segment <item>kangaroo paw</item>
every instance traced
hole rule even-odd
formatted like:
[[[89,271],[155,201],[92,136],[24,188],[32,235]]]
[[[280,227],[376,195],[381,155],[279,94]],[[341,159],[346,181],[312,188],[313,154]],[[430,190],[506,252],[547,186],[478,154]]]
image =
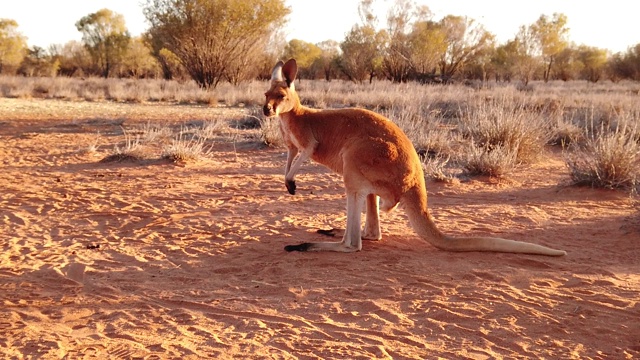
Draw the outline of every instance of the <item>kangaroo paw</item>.
[[[302,244],[294,245],[289,245],[285,246],[284,250],[288,252],[296,251],[303,252],[307,251],[311,246],[313,244],[309,243],[300,243]]]
[[[291,195],[295,195],[296,186],[295,181],[291,180],[286,180],[285,184],[288,191]]]

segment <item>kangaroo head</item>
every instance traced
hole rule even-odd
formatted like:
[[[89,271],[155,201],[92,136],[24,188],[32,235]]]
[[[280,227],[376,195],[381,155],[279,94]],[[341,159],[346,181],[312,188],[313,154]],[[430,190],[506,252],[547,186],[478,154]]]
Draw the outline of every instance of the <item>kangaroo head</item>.
[[[284,63],[280,60],[272,69],[271,85],[269,89],[265,94],[265,104],[263,110],[264,115],[268,117],[276,116],[290,111],[294,108],[299,105],[299,99],[295,90],[294,81],[297,74],[297,65],[295,59],[291,59]]]

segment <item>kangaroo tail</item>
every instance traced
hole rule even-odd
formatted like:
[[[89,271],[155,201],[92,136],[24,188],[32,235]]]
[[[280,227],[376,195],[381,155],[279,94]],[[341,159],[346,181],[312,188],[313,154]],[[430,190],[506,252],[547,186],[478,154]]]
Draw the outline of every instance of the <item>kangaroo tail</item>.
[[[456,251],[460,252],[469,251],[481,251],[515,253],[521,253],[554,256],[561,256],[566,255],[566,252],[535,244],[499,238],[487,237],[450,237],[443,234],[436,226],[427,208],[427,197],[426,190],[421,184],[409,190],[400,201],[407,213],[412,227],[420,237],[427,241],[436,248],[447,251]]]

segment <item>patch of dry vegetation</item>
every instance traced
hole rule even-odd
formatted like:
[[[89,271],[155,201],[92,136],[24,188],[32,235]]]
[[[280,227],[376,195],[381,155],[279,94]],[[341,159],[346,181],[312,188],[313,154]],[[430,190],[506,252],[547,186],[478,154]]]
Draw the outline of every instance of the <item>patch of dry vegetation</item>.
[[[510,174],[519,164],[517,157],[517,143],[515,149],[508,146],[500,144],[491,146],[486,144],[484,145],[477,145],[472,142],[468,150],[464,155],[464,160],[460,163],[468,175],[485,175],[500,178]]]
[[[261,138],[262,142],[268,146],[273,147],[284,147],[285,145],[280,131],[279,120],[275,118],[265,118],[260,121],[261,133]]]
[[[181,134],[178,139],[173,139],[170,144],[166,145],[163,149],[162,158],[173,162],[182,164],[196,161],[200,161],[210,157],[211,153],[211,145],[206,143],[206,141],[202,138],[184,138]]]
[[[511,97],[501,97],[497,99],[489,98],[474,104],[470,104],[462,115],[460,124],[462,133],[471,140],[469,149],[461,159],[462,165],[471,175],[486,175],[500,177],[505,175],[514,170],[517,165],[534,163],[543,152],[545,147],[551,138],[551,128],[549,120],[540,113],[528,110],[522,101]]]
[[[426,177],[438,182],[453,183],[459,183],[459,179],[455,175],[453,170],[448,166],[450,162],[451,157],[438,154],[434,156],[430,157],[423,158],[423,169]]]
[[[637,125],[632,128],[627,126],[617,127],[611,131],[601,126],[600,131],[588,134],[584,143],[573,144],[565,155],[566,163],[570,171],[571,178],[574,184],[613,189],[617,188],[635,190],[640,182],[640,145]]]
[[[129,133],[123,129],[123,132],[125,139],[123,144],[118,144],[114,145],[113,151],[101,160],[101,162],[117,162],[130,161],[134,162],[146,159],[146,154],[140,140],[140,135],[136,135]]]
[[[177,164],[184,164],[206,160],[213,157],[211,149],[214,141],[219,140],[227,141],[233,137],[234,128],[229,127],[229,123],[238,120],[219,117],[213,120],[203,121],[196,121],[180,125],[158,124],[148,122],[142,125],[135,126],[127,130],[123,129],[124,142],[114,145],[112,152],[100,161],[105,162],[140,161],[156,158],[168,160]]]
[[[509,83],[493,83],[488,86],[398,84],[379,81],[372,84],[358,84],[340,81],[331,82],[302,80],[296,85],[304,104],[319,108],[363,107],[382,113],[400,126],[407,134],[423,159],[427,172],[433,179],[447,181],[460,173],[506,176],[521,165],[535,163],[548,146],[562,145],[574,183],[605,187],[628,187],[637,184],[637,158],[638,130],[640,111],[640,84],[628,82],[612,83],[562,82],[532,83],[524,89]],[[124,143],[114,146],[110,161],[132,160],[149,157],[150,153],[180,161],[210,157],[207,144],[213,141],[235,141],[252,129],[260,128],[254,138],[269,146],[283,146],[277,119],[263,119],[260,108],[266,84],[259,80],[236,85],[221,84],[215,90],[203,91],[193,81],[181,82],[158,80],[47,78],[4,77],[0,77],[0,95],[6,97],[145,103],[156,102],[246,108],[245,116],[239,119],[225,119],[189,126],[189,136],[184,130],[150,123],[140,128],[129,129]]]

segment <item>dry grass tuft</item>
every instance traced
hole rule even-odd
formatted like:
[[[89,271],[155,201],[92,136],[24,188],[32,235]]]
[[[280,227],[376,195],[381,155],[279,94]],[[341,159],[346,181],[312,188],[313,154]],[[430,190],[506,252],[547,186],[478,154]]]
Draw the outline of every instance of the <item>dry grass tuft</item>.
[[[100,145],[99,144],[101,141],[101,135],[98,131],[95,136],[95,138],[93,142],[77,151],[78,154],[96,154],[98,151]]]
[[[400,106],[395,106],[379,112],[399,126],[407,135],[415,147],[419,154],[451,154],[455,145],[460,142],[459,134],[454,131],[455,127],[447,126],[440,111],[432,109],[428,103],[421,102],[417,103],[411,102]]]
[[[460,182],[451,171],[447,169],[447,166],[451,160],[450,156],[444,156],[439,154],[433,157],[426,157],[423,161],[423,166],[424,172],[426,177],[438,182],[443,182],[453,184],[457,184]]]
[[[212,153],[211,144],[207,144],[207,140],[219,131],[219,126],[218,121],[204,123],[201,127],[183,127],[179,132],[178,137],[174,139],[168,144],[163,147],[161,158],[169,160],[175,163],[182,164],[204,160],[210,157]]]
[[[566,146],[584,141],[584,131],[578,126],[570,122],[564,121],[560,120],[562,121],[558,121],[549,142],[550,144],[557,145]]]
[[[261,128],[264,116],[262,112],[262,107],[252,107],[245,116],[235,121],[234,126],[238,129],[244,130],[257,129]]]
[[[461,122],[462,134],[471,139],[472,145],[462,154],[460,162],[469,174],[486,175],[498,177],[504,176],[515,169],[518,165],[534,163],[544,151],[546,145],[552,137],[552,129],[549,119],[536,112],[527,109],[524,102],[509,96],[504,96],[497,99],[492,98],[477,102],[469,106],[462,116]]]
[[[125,137],[125,141],[123,146],[115,145],[112,153],[103,158],[100,162],[106,163],[107,162],[120,162],[129,161],[134,162],[144,160],[146,157],[143,148],[141,144],[140,135],[136,135],[134,136],[123,129],[123,132]]]
[[[163,152],[161,157],[170,161],[181,164],[198,161],[201,161],[210,157],[211,155],[211,145],[207,146],[206,142],[202,138],[190,139],[186,139],[182,138],[174,139],[171,143],[164,147]]]
[[[570,171],[571,179],[575,185],[584,185],[601,188],[618,189],[626,189],[635,191],[640,179],[640,146],[637,127],[631,128],[625,126],[611,131],[602,128],[598,133],[589,134],[584,144],[573,144],[565,155],[565,161]]]
[[[159,125],[148,122],[137,131],[140,131],[140,135],[142,143],[154,143],[166,141],[172,137],[173,133],[172,129],[165,125]]]
[[[216,119],[205,121],[198,127],[192,130],[196,136],[205,139],[212,139],[228,130],[228,122],[225,118],[219,117],[214,118]]]
[[[270,147],[277,147],[275,148],[285,147],[285,143],[280,130],[280,119],[273,117],[271,118],[262,118],[260,122],[261,137],[261,141],[265,144]]]
[[[537,113],[526,110],[524,103],[512,98],[504,97],[500,99],[481,102],[466,112],[462,119],[462,132],[487,151],[500,147],[515,155],[518,163],[533,163],[538,160],[539,156],[544,150],[545,146],[551,138],[552,133],[549,120]]]
[[[518,150],[517,146],[506,146],[502,145],[492,146],[488,145],[478,146],[472,143],[472,145],[465,154],[461,162],[464,169],[468,175],[486,175],[499,178],[506,176],[514,170],[519,164],[517,158]]]

